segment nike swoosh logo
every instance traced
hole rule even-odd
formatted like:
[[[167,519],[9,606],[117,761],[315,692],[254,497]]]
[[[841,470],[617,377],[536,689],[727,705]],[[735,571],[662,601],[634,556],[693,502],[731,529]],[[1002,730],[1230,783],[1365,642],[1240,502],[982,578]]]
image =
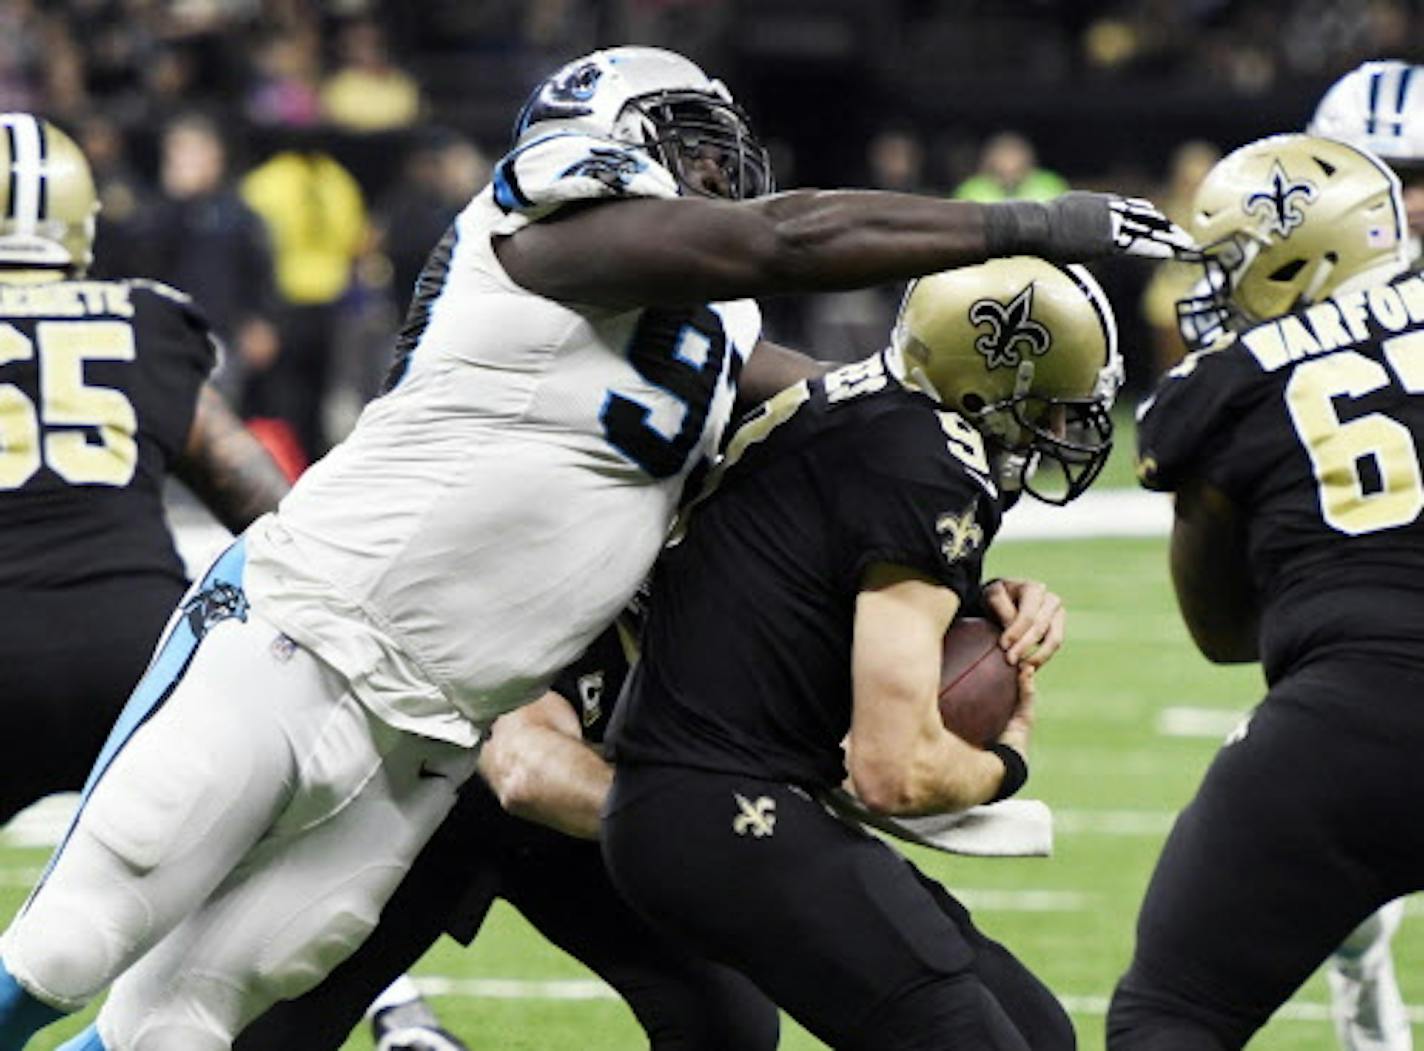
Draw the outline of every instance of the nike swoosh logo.
[[[423,760],[418,770],[418,777],[421,779],[448,779],[449,775],[428,766],[426,761]]]

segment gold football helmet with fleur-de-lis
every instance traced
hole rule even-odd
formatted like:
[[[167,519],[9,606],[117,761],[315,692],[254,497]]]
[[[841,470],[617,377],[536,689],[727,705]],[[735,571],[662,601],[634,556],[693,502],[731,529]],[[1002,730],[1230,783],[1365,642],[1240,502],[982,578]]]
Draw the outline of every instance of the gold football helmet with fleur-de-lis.
[[[89,164],[74,140],[51,123],[27,113],[0,113],[0,280],[10,280],[27,271],[60,271],[81,275],[91,263],[98,201]]]
[[[892,334],[892,350],[903,364],[905,381],[960,414],[986,437],[1003,488],[1024,490],[1050,503],[1065,503],[1081,494],[1098,475],[1111,449],[1112,423],[1109,411],[1123,376],[1115,320],[1102,289],[1085,269],[1029,257],[1013,257],[934,274],[910,284]],[[1051,464],[1061,469],[1059,478],[1034,470]]]
[[[1257,140],[1230,153],[1209,172],[1194,198],[1189,229],[1203,249],[1204,280],[1178,306],[1180,326],[1191,350],[1208,349],[1227,331],[1241,329],[1343,291],[1387,280],[1407,266],[1407,235],[1398,179],[1387,165],[1368,151],[1335,140],[1289,133]]]

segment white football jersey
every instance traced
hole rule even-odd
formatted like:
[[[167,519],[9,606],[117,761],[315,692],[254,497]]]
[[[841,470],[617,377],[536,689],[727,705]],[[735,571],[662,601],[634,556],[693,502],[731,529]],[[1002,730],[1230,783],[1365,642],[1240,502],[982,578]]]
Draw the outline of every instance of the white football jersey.
[[[736,378],[760,333],[760,310],[749,300],[674,310],[615,310],[552,302],[517,286],[492,251],[492,236],[520,228],[531,216],[502,208],[492,186],[471,201],[438,251],[402,341],[408,352],[394,387],[367,406],[351,436],[305,474],[278,509],[248,530],[247,588],[256,609],[347,677],[355,694],[386,723],[467,746],[476,742],[480,725],[538,695],[630,599],[663,544],[688,474],[714,454],[733,405]]]

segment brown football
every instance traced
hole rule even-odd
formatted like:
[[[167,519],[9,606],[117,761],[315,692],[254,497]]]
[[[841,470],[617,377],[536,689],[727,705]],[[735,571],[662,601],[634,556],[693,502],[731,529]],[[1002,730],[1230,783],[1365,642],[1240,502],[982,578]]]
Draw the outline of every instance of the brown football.
[[[999,646],[1000,627],[987,619],[967,617],[955,621],[945,635],[943,642],[939,697],[939,707],[944,726],[962,738],[980,748],[1000,737],[1017,704],[1017,674]]]

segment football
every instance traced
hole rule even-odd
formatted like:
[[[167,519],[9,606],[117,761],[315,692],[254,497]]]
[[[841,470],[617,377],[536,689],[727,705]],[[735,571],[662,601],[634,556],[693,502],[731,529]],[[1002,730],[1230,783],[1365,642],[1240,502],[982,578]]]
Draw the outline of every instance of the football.
[[[941,717],[946,728],[977,747],[985,747],[1001,735],[1017,704],[1017,673],[999,647],[1000,628],[993,621],[967,617],[954,621],[944,636],[938,701]]]

